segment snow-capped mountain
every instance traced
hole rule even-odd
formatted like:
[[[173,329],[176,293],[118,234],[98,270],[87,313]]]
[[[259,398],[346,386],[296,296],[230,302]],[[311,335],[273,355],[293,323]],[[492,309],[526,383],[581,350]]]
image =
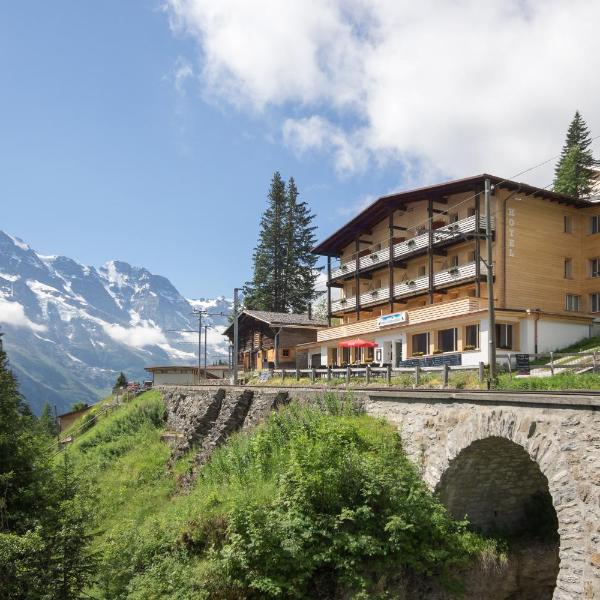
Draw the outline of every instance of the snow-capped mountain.
[[[195,364],[197,360],[197,335],[179,330],[197,330],[197,319],[191,314],[194,308],[206,308],[212,313],[230,313],[232,304],[226,298],[186,300],[166,278],[121,261],[112,261],[99,268],[85,266],[65,256],[44,256],[37,253],[21,240],[0,231],[0,329],[11,366],[18,378],[22,392],[36,413],[47,399],[60,413],[77,401],[94,402],[111,387],[119,371],[124,371],[130,379],[144,379],[144,366],[163,364]],[[203,318],[203,323],[213,326],[208,331],[208,360],[210,365],[216,358],[228,359],[227,343],[221,334],[227,322],[227,315]]]

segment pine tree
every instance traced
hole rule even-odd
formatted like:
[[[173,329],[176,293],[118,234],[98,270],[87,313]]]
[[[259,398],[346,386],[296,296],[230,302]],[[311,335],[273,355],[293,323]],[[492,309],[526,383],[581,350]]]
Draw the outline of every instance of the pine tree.
[[[594,181],[593,167],[598,166],[600,162],[594,159],[591,148],[592,138],[585,122],[577,110],[568,130],[566,140],[561,152],[560,158],[555,169],[554,191],[570,195],[579,198],[584,198],[590,195]]]
[[[282,288],[286,258],[286,247],[282,244],[283,230],[283,221],[285,213],[286,203],[285,184],[279,172],[275,172],[272,179],[268,199],[268,205],[261,218],[259,240],[253,254],[254,271],[252,281],[247,284],[244,289],[244,304],[246,308],[282,312],[286,310],[284,294]]]
[[[128,386],[128,382],[127,378],[123,372],[120,372],[119,376],[117,378],[115,383],[114,388],[120,388]]]
[[[298,190],[292,177],[286,185],[277,171],[272,178],[268,204],[262,218],[258,244],[253,255],[254,268],[252,281],[245,286],[245,308],[282,312],[305,312],[314,296],[314,285],[316,278],[315,264],[318,258],[310,252],[315,242],[313,221],[315,217],[306,203],[298,201]]]
[[[287,188],[287,204],[288,226],[290,230],[288,254],[286,297],[289,308],[292,312],[303,313],[307,311],[309,305],[315,297],[314,287],[317,279],[317,272],[315,268],[318,257],[311,252],[316,240],[314,232],[316,228],[313,224],[315,216],[310,210],[306,202],[298,202],[298,192],[294,179],[290,178]]]
[[[42,412],[39,418],[39,425],[41,432],[45,435],[52,437],[57,436],[58,428],[49,403],[46,401],[43,408]]]

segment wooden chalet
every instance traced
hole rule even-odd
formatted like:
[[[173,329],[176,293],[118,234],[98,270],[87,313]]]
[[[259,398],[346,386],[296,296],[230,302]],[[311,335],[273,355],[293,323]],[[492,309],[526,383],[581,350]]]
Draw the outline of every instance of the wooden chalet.
[[[297,353],[297,345],[317,341],[317,332],[327,327],[327,321],[314,318],[306,314],[282,313],[252,310],[243,310],[239,316],[239,345],[238,364],[243,365],[243,370],[261,370],[271,368],[284,368],[307,367],[308,359],[305,352]],[[224,333],[233,342],[233,323]]]

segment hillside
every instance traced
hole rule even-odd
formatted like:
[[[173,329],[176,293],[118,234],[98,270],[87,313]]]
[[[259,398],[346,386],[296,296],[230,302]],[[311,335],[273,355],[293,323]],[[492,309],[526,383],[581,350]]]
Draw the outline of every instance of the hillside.
[[[196,336],[169,330],[193,330],[198,324],[191,315],[193,308],[210,308],[212,312],[230,313],[230,302],[224,298],[192,300],[185,299],[166,278],[122,261],[111,261],[99,268],[83,265],[65,256],[41,256],[21,240],[0,231],[0,329],[5,333],[4,344],[23,393],[36,413],[46,400],[56,405],[59,412],[65,411],[74,401],[93,402],[111,387],[119,371],[124,370],[130,379],[144,379],[144,366],[155,364],[190,364],[196,362]],[[218,357],[227,358],[227,344],[220,334],[228,317],[211,317],[205,321],[214,327],[208,334],[208,352],[210,359]]]
[[[361,414],[349,405],[331,402],[312,408],[291,404],[252,432],[235,434],[212,456],[189,491],[180,488],[181,475],[191,466],[189,454],[169,464],[170,448],[160,439],[164,431],[165,406],[159,392],[151,391],[100,418],[66,450],[78,473],[93,485],[100,531],[93,542],[100,562],[96,585],[90,597],[142,599],[157,598],[201,599],[332,598],[384,598],[387,590],[395,590],[395,597],[426,598],[436,588],[436,599],[449,598],[440,585],[460,585],[455,575],[484,553],[491,560],[496,544],[467,532],[464,525],[451,520],[437,500],[428,492],[412,464],[406,458],[395,430],[381,421]]]

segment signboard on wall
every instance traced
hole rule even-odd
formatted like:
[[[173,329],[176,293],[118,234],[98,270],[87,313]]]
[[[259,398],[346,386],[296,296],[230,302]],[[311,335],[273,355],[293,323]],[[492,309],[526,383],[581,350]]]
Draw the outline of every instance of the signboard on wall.
[[[408,322],[408,314],[405,310],[401,312],[399,312],[381,316],[377,319],[377,323],[379,327],[382,327],[404,323]]]
[[[398,365],[401,367],[413,367],[417,366],[424,367],[428,367],[441,366],[445,364],[449,366],[460,366],[462,363],[462,353],[457,353],[455,354],[442,354],[424,357],[422,358],[414,358],[403,361]]]
[[[519,374],[530,374],[531,369],[530,364],[529,354],[516,354],[516,368]]]

